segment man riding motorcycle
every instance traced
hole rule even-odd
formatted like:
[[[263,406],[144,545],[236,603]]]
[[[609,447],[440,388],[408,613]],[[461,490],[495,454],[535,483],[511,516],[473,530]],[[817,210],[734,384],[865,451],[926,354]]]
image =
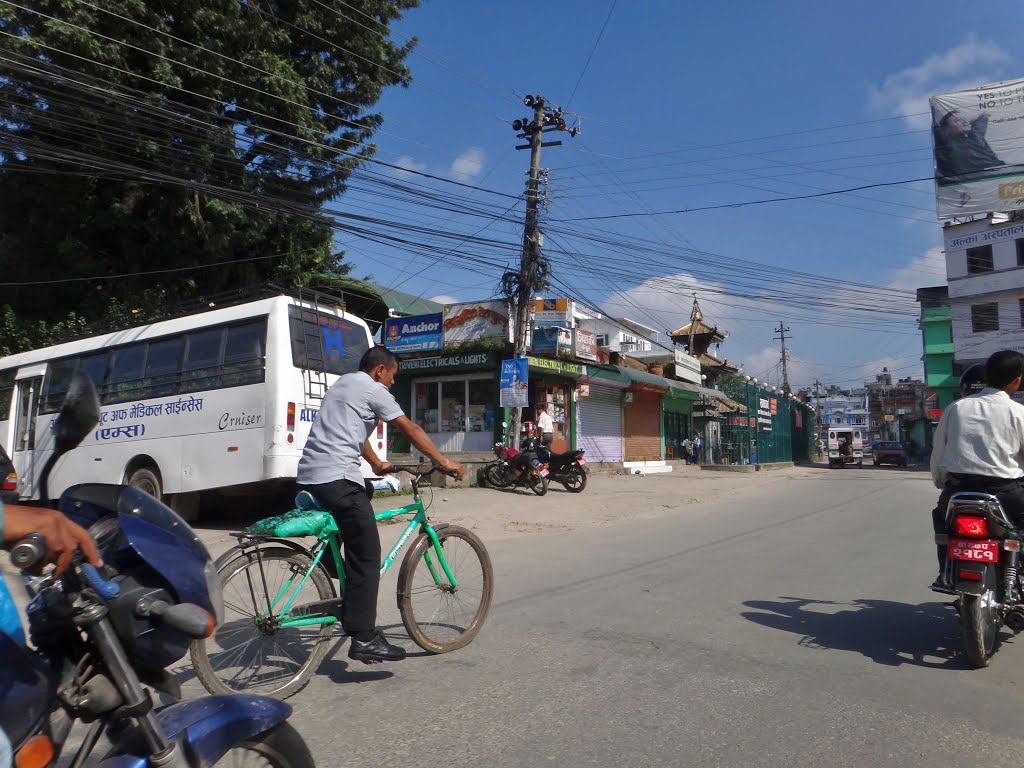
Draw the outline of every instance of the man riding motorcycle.
[[[992,494],[998,498],[1005,512],[1018,527],[1024,527],[1024,407],[1010,397],[1020,389],[1024,372],[1024,353],[1004,349],[991,355],[983,366],[970,367],[961,378],[961,397],[944,411],[935,433],[930,469],[936,487],[942,489],[938,502],[932,513],[933,527],[936,534],[946,534],[946,514],[950,497],[956,492],[978,492]],[[939,575],[932,586],[941,589],[949,586],[945,582],[947,545],[937,545]],[[986,386],[978,391],[982,381]]]

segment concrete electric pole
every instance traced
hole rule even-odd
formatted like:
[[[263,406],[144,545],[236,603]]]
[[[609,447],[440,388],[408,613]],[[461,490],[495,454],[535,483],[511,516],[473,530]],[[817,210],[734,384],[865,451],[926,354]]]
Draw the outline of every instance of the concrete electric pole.
[[[788,374],[788,363],[789,357],[786,345],[786,334],[790,329],[784,326],[781,320],[779,329],[775,329],[775,333],[780,334],[776,339],[781,339],[781,358],[783,377],[783,390],[787,395],[791,393],[791,389]]]
[[[502,281],[504,290],[515,301],[514,355],[518,358],[526,357],[531,311],[536,290],[546,287],[548,266],[541,254],[543,236],[538,225],[541,147],[560,146],[562,141],[543,141],[543,134],[552,131],[567,131],[574,137],[579,131],[578,126],[568,127],[561,108],[549,109],[543,97],[527,95],[523,103],[534,110],[532,118],[515,120],[512,125],[520,138],[529,138],[529,143],[516,146],[516,150],[531,149],[526,196],[526,211],[521,262],[518,273],[506,273]],[[512,408],[509,437],[512,445],[518,448],[522,421],[522,408]]]

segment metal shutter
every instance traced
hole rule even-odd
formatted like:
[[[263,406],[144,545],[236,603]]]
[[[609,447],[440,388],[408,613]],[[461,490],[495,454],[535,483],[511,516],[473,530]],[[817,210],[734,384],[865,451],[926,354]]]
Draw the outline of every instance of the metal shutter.
[[[620,390],[597,387],[591,382],[589,396],[580,399],[578,406],[577,447],[586,451],[586,460],[594,462],[621,462],[623,458],[621,394]]]

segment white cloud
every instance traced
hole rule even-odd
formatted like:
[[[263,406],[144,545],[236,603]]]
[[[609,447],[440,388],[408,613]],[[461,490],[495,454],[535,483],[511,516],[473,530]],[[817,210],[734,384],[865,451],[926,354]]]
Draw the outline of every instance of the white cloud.
[[[449,295],[441,294],[440,295],[436,295],[429,298],[429,301],[435,302],[441,304],[452,304],[459,303],[459,300],[453,296]]]
[[[705,290],[719,288],[719,286],[701,281],[689,273],[678,273],[648,279],[633,288],[612,294],[603,302],[602,309],[610,316],[625,318],[653,327],[661,333],[681,327],[689,323],[694,291],[698,292],[698,301]]]
[[[941,247],[935,247],[928,250],[923,254],[913,259],[910,263],[894,272],[887,283],[887,287],[906,290],[915,290],[919,288],[942,285],[946,284],[946,267],[945,256]]]
[[[468,182],[479,176],[483,169],[484,153],[480,147],[469,147],[458,156],[452,163],[449,170],[450,177],[461,182]]]
[[[947,50],[927,57],[924,61],[886,76],[881,83],[869,85],[868,107],[876,113],[909,115],[928,111],[928,96],[938,93],[994,80],[989,68],[1010,59],[1009,54],[992,41],[977,40],[972,34],[966,41]],[[914,128],[928,127],[929,117],[924,115],[916,118],[907,118],[907,122]]]
[[[408,176],[415,175],[410,171],[421,172],[427,171],[427,165],[419,162],[411,157],[403,155],[396,160],[395,165],[400,167],[395,169],[397,174],[401,176]]]

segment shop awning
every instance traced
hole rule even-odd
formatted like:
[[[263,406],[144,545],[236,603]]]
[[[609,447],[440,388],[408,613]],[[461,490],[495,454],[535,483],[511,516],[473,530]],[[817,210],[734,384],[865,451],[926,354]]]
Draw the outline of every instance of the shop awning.
[[[603,366],[592,364],[586,364],[584,376],[580,380],[580,384],[594,384],[598,386],[603,386],[616,389],[625,389],[631,384],[631,380],[621,373],[614,367]]]
[[[617,366],[619,372],[631,381],[633,386],[637,384],[664,392],[668,390],[670,385],[669,380],[662,376],[658,376],[645,371],[638,370],[626,367]]]
[[[320,275],[315,278],[312,284],[325,290],[329,290],[345,299],[346,307],[351,311],[365,318],[370,318],[382,323],[390,316],[409,316],[439,313],[443,308],[441,304],[406,293],[346,276],[330,275]]]

